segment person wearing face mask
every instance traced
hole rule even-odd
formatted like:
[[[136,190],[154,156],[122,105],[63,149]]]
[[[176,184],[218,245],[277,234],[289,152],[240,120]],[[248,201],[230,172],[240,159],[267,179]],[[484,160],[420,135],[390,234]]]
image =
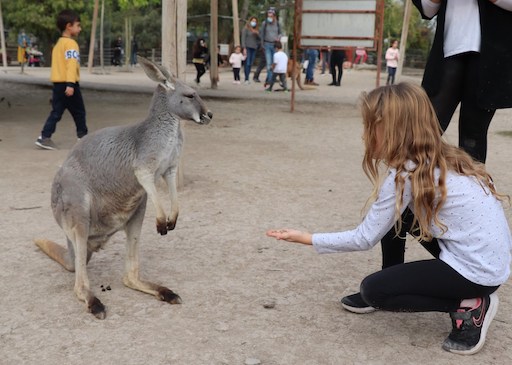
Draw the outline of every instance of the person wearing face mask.
[[[274,8],[270,8],[267,12],[267,18],[262,24],[260,35],[262,46],[264,48],[265,54],[267,73],[265,84],[265,88],[269,84],[272,79],[272,70],[273,56],[275,51],[274,47],[275,41],[280,41],[281,35],[281,31],[280,26],[278,20],[276,16],[276,12]]]
[[[245,79],[244,84],[250,84],[249,77],[250,73],[260,41],[258,22],[256,17],[251,17],[242,31],[241,43],[243,51],[243,55],[245,56],[245,63],[244,67]]]

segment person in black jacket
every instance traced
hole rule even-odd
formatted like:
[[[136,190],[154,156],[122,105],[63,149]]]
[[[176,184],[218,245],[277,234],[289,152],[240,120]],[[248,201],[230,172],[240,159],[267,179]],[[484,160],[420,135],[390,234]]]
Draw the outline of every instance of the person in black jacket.
[[[199,86],[201,76],[206,73],[206,63],[209,57],[208,53],[208,49],[205,40],[202,38],[198,38],[193,45],[192,54],[192,61],[196,69],[196,76],[195,81]]]
[[[467,0],[460,2],[449,0],[412,0],[424,19],[430,19],[437,16],[437,27],[432,47],[426,65],[422,83],[433,105],[443,131],[447,129],[456,108],[460,103],[459,124],[459,146],[471,155],[475,160],[485,163],[487,150],[487,131],[496,109],[512,107],[512,0]],[[397,235],[393,229],[381,240],[382,252],[382,269],[387,268],[404,262],[406,230]],[[362,299],[360,292],[341,298],[343,308],[356,313],[367,313],[375,310]],[[435,257],[439,257],[439,248],[424,241],[423,246]],[[406,211],[402,217],[403,222],[413,221],[412,213]]]
[[[512,107],[512,0],[475,0],[464,2],[460,9],[457,2],[446,0],[413,0],[414,5],[418,8],[423,18],[430,19],[437,15],[437,26],[433,44],[425,70],[422,85],[431,99],[443,130],[447,129],[456,108],[460,103],[459,128],[459,146],[480,162],[485,163],[487,150],[487,131],[496,109]]]

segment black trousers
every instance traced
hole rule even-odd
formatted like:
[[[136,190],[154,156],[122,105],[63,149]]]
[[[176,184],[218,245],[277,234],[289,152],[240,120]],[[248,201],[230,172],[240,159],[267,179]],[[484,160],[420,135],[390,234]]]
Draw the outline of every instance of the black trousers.
[[[476,298],[488,295],[495,291],[499,286],[484,286],[469,281],[448,265],[439,259],[440,249],[436,238],[429,242],[420,242],[434,257],[434,259],[404,263],[405,239],[405,234],[394,238],[395,232],[393,228],[386,236],[386,240],[382,239],[383,263],[383,269],[365,278],[361,284],[361,294],[363,298],[369,305],[383,310],[417,312],[433,311],[444,312],[453,312],[457,310],[462,299]],[[410,232],[414,216],[410,210],[406,209],[402,216],[402,232]]]
[[[343,65],[344,57],[335,57],[331,56],[330,65],[330,72],[332,76],[332,83],[336,85],[340,85],[343,73]]]
[[[204,64],[202,63],[194,63],[194,64],[196,68],[196,82],[199,83],[200,81],[201,76],[205,74],[206,73],[206,69]]]
[[[496,111],[479,108],[477,97],[479,60],[481,54],[473,52],[469,52],[444,59],[444,73],[440,76],[442,80],[439,92],[435,95],[429,95],[444,132],[448,127],[451,119],[458,105],[460,104],[459,123],[459,146],[471,155],[474,159],[484,163],[486,159],[487,143],[487,132],[491,121]],[[381,241],[383,260],[382,264],[383,268],[402,263],[404,262],[405,239],[396,238],[393,228]],[[407,231],[405,225],[399,236],[404,238]]]
[[[233,72],[234,80],[236,81],[240,81],[240,68],[232,68]]]
[[[86,135],[88,131],[86,124],[86,112],[80,88],[78,84],[75,86],[73,95],[69,97],[65,95],[65,92],[67,85],[66,83],[54,83],[52,95],[52,110],[45,123],[40,135],[44,138],[50,138],[56,130],[56,124],[60,121],[65,110],[69,110],[75,122],[77,137],[80,138]]]
[[[485,164],[487,148],[487,134],[490,123],[496,111],[481,108],[478,104],[477,96],[478,86],[478,74],[480,55],[479,53],[469,52],[444,59],[444,74],[438,76],[442,79],[439,92],[435,95],[429,96],[439,119],[443,132],[448,128],[450,121],[458,105],[460,104],[460,109],[458,130],[459,134],[459,146],[467,152],[475,159]]]

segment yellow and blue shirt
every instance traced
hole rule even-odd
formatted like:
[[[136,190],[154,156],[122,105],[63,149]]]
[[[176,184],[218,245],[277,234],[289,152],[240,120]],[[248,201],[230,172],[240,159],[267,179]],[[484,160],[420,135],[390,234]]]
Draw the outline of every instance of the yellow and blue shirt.
[[[64,82],[70,84],[75,84],[79,82],[80,76],[80,57],[78,44],[74,39],[66,37],[60,37],[53,49],[52,54],[52,58],[51,75],[50,80],[55,83],[59,83]]]

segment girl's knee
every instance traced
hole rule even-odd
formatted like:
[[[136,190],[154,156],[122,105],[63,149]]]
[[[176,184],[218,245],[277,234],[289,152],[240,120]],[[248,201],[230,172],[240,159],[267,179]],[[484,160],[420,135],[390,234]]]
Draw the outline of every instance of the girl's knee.
[[[377,273],[368,276],[361,282],[360,287],[360,292],[362,297],[367,304],[375,308],[382,308],[385,298],[385,294],[380,290],[381,286],[378,279]]]

